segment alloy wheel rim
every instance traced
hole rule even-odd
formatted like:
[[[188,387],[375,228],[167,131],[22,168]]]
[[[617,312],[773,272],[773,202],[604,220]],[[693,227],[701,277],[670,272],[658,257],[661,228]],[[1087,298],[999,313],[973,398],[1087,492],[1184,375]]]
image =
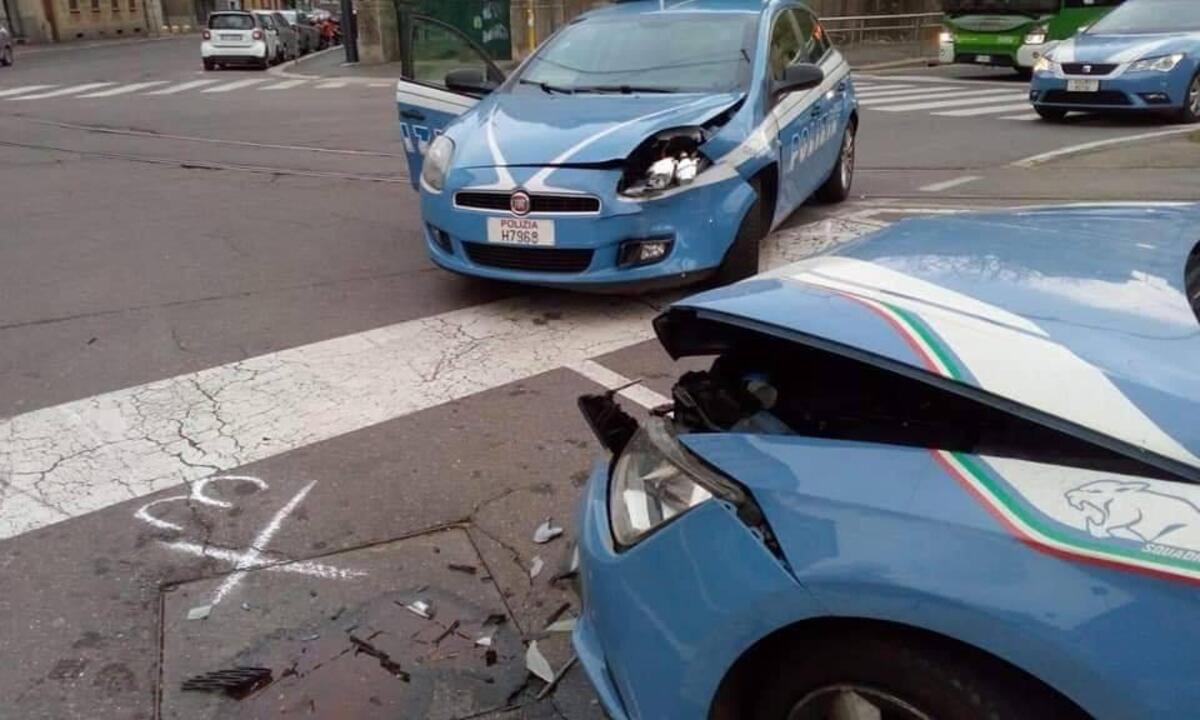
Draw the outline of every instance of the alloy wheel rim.
[[[886,720],[931,720],[930,716],[891,693],[866,686],[854,684],[839,684],[819,688],[807,694],[793,706],[788,715],[788,720],[864,720],[868,718],[882,718]]]
[[[852,179],[855,159],[854,135],[853,131],[848,129],[844,141],[842,150],[841,177],[843,187],[849,188]]]
[[[1200,74],[1193,81],[1189,90],[1189,101],[1191,112],[1195,115],[1200,115]]]

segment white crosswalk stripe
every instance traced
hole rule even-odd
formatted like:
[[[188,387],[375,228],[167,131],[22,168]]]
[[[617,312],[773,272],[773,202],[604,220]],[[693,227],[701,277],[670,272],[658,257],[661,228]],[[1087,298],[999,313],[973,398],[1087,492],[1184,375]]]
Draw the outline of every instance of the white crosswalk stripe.
[[[213,79],[206,79],[202,80],[196,80],[182,83],[150,92],[145,94],[154,96],[161,95],[170,95],[179,93],[214,84],[221,81]]]
[[[200,92],[205,93],[224,93],[239,89],[248,87],[266,82],[264,79],[245,79],[205,89]]]
[[[344,81],[328,81],[316,85],[316,89],[325,89],[340,88],[345,87],[348,83]]]
[[[0,90],[0,97],[5,97],[24,94],[55,87],[55,85],[41,84],[43,85],[31,85],[21,86]]]
[[[38,93],[13,96],[7,99],[14,100],[23,100],[42,99],[76,94],[86,92],[116,84],[111,82],[95,82],[61,88]]]
[[[297,80],[287,80],[262,87],[259,89],[266,90],[284,90],[294,88],[306,83],[308,81],[304,79]]]
[[[970,82],[918,76],[897,76],[890,78],[871,76],[861,83],[856,79],[855,84],[860,106],[867,111],[897,113],[918,113],[950,118],[981,118],[1011,121],[1028,121],[1037,119],[1027,99],[1027,88],[1020,83],[997,82]]]
[[[97,98],[110,97],[132,93],[152,87],[165,84],[168,81],[148,81],[144,82],[134,83],[87,94],[79,95],[80,98]]]

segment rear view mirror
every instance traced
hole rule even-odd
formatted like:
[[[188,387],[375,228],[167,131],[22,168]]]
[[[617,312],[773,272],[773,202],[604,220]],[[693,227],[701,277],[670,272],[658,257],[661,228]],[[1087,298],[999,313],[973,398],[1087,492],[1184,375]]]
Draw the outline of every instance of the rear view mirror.
[[[447,73],[444,82],[446,88],[452,91],[473,95],[484,95],[490,93],[498,87],[498,83],[488,79],[483,70],[478,68],[462,68]]]
[[[784,70],[783,78],[773,82],[772,92],[773,96],[777,97],[791,92],[810,89],[819,86],[824,80],[824,71],[819,67],[812,64],[799,64],[789,66]]]

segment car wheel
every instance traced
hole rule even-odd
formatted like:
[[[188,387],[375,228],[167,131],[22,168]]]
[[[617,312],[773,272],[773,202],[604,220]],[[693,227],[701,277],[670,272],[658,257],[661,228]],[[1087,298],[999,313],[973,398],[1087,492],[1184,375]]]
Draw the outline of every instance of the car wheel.
[[[1190,84],[1187,91],[1183,106],[1179,111],[1177,117],[1178,121],[1182,123],[1194,123],[1200,120],[1200,72],[1198,72]]]
[[[829,177],[816,193],[819,200],[826,203],[839,203],[848,198],[852,184],[855,166],[856,144],[856,123],[850,122],[845,130],[842,143],[837,162]]]
[[[216,67],[215,61],[209,58],[203,58],[203,67],[205,71],[213,71]]]
[[[1035,106],[1033,110],[1043,119],[1050,122],[1062,122],[1067,115],[1067,111],[1060,109]]]
[[[1063,720],[1086,717],[1074,705],[1018,671],[983,654],[965,651],[939,638],[887,632],[883,627],[862,631],[827,632],[787,654],[782,663],[772,663],[772,669],[761,677],[767,686],[759,696],[752,716],[757,720],[814,720],[880,717],[899,720],[929,720],[933,718],[988,718],[992,720]]]
[[[760,194],[746,214],[730,247],[727,251],[715,277],[714,283],[720,287],[757,274],[759,268],[760,240],[765,236],[767,228],[763,216],[763,207],[760,188],[756,183],[755,189]]]
[[[14,63],[14,57],[12,45],[8,45],[2,50],[0,50],[0,66],[12,66]]]

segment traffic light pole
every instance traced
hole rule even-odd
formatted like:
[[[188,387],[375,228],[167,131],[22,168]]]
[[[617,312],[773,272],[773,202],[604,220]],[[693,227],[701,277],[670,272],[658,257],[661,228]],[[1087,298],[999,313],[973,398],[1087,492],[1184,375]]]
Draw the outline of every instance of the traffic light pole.
[[[357,25],[352,0],[341,0],[341,11],[342,41],[344,46],[346,63],[359,63],[357,43]]]

